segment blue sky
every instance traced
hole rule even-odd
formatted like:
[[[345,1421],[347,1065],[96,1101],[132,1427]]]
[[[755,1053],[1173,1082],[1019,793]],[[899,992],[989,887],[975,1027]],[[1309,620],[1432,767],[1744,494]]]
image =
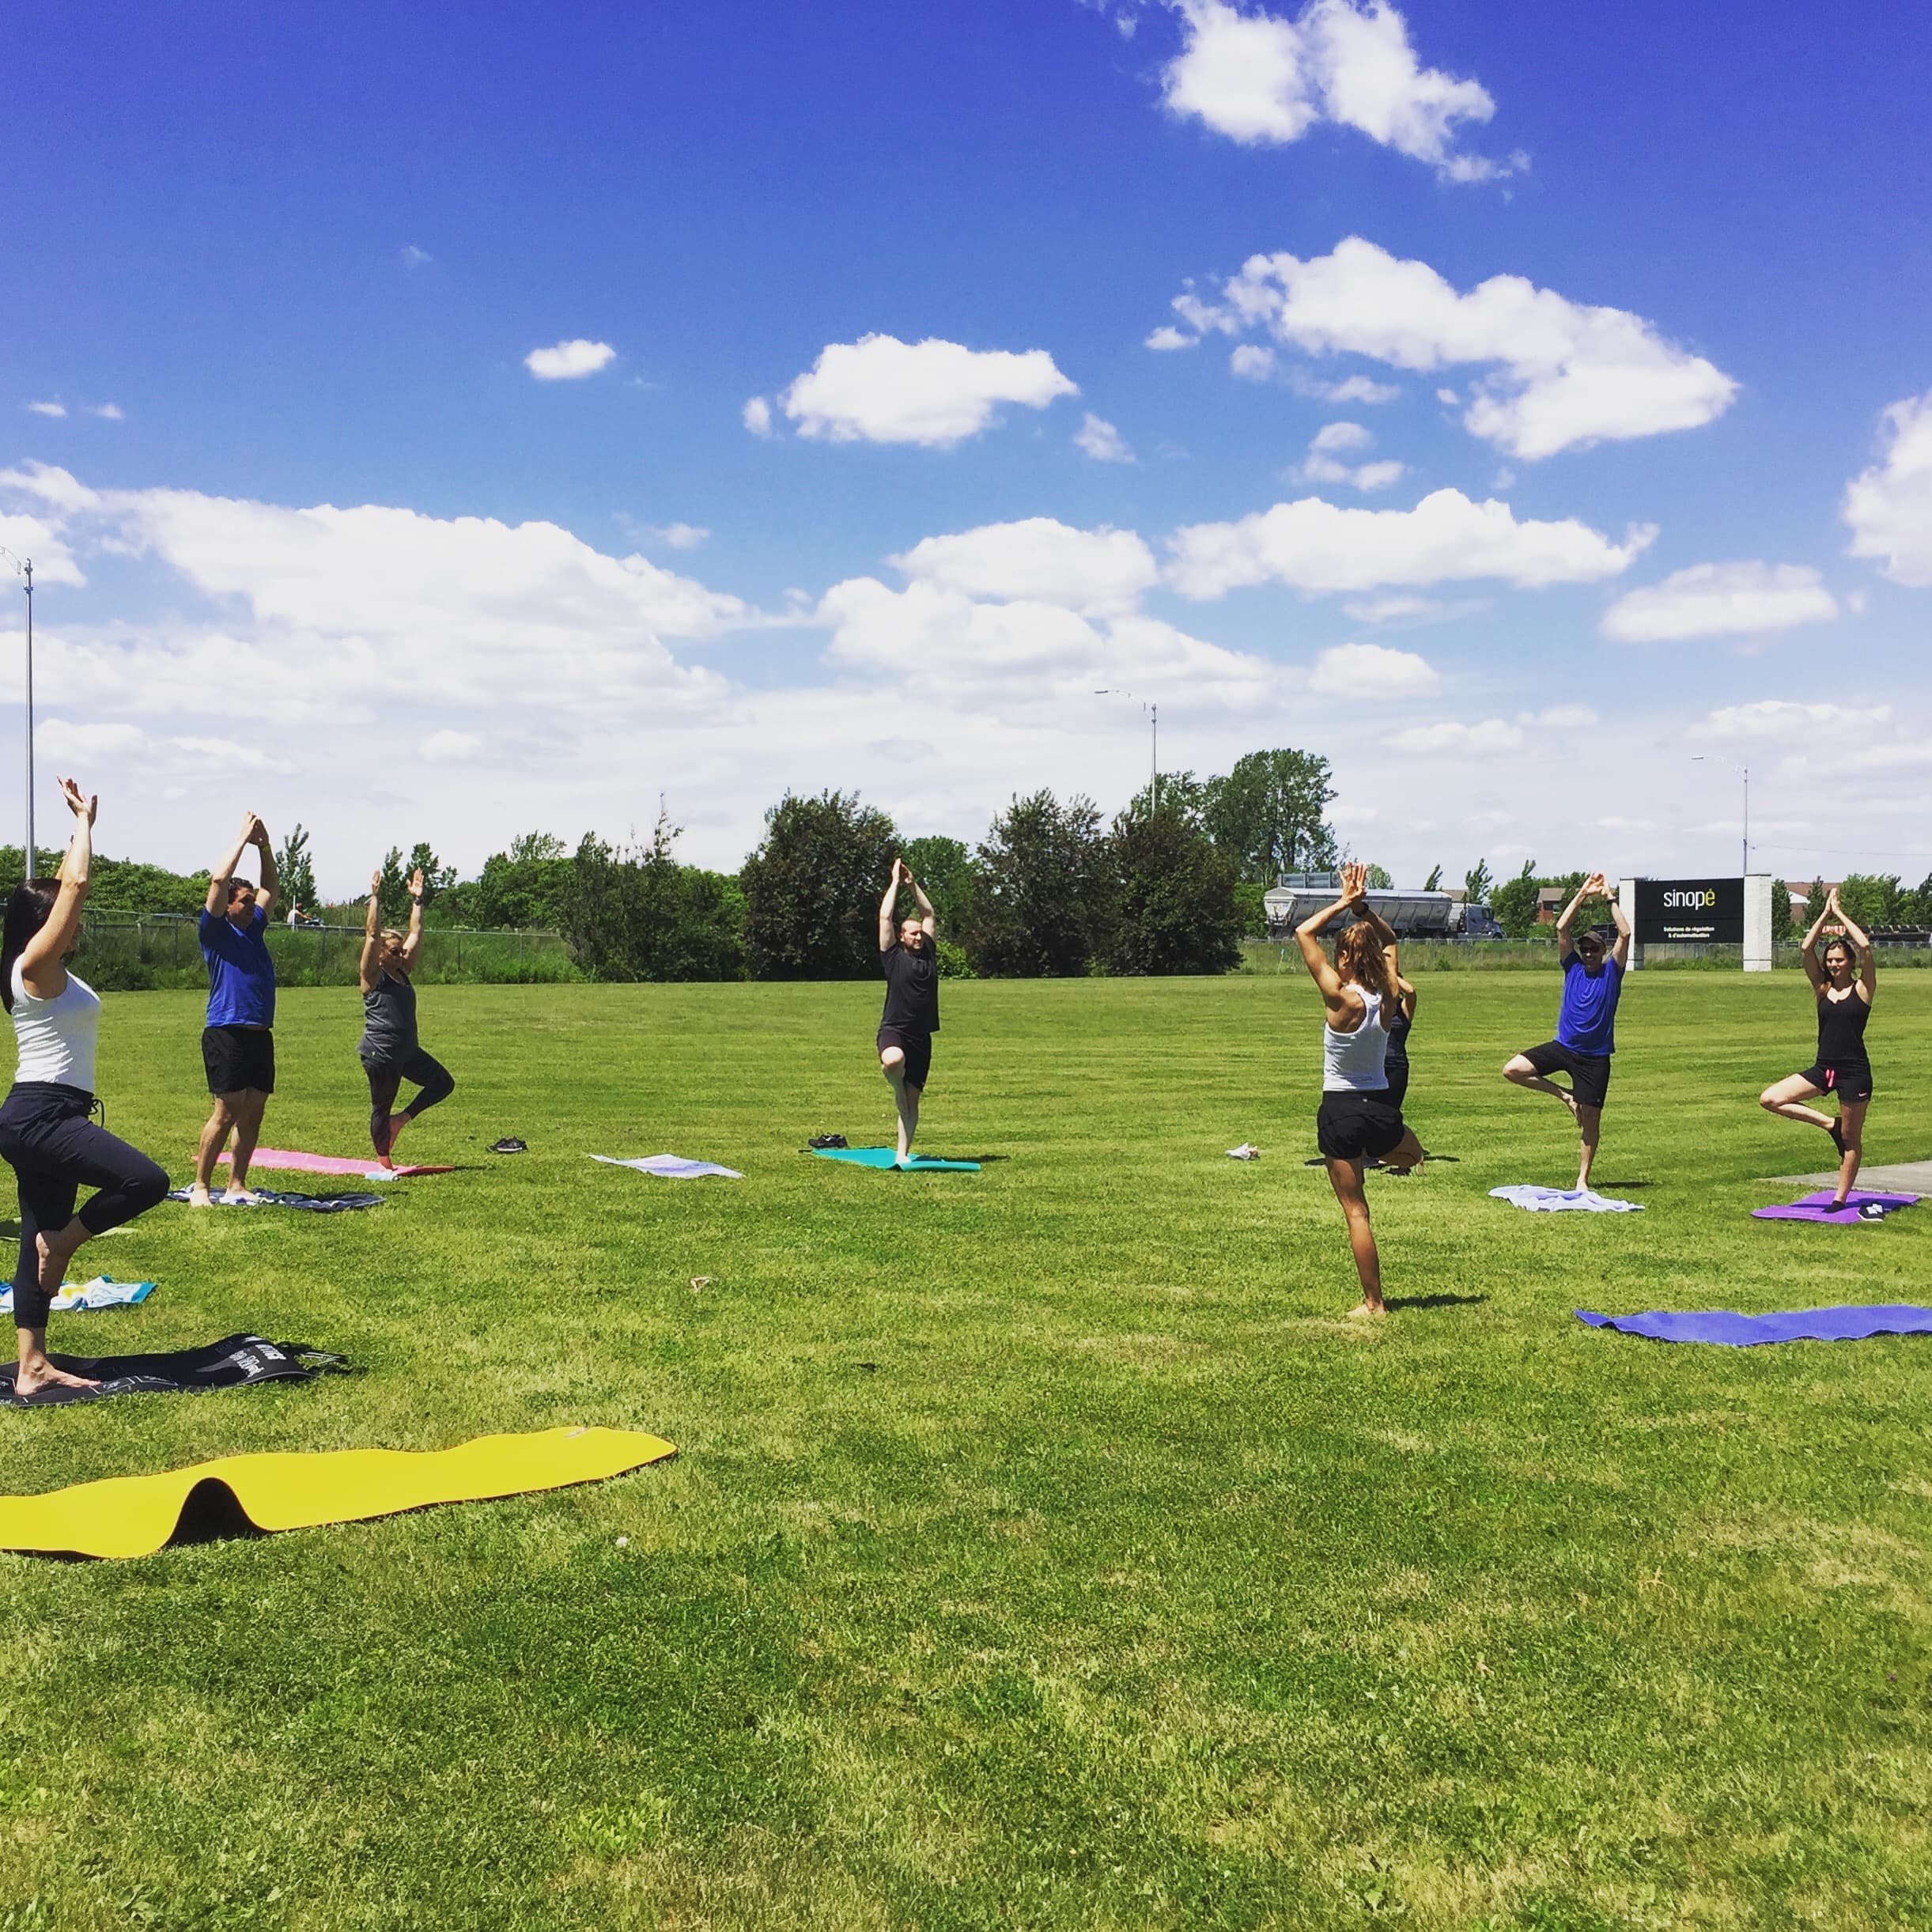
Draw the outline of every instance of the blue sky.
[[[519,830],[647,827],[664,794],[693,859],[735,865],[785,788],[856,787],[917,832],[976,836],[1008,796],[1046,783],[1120,804],[1145,771],[1140,698],[1160,705],[1163,765],[1220,769],[1244,750],[1291,743],[1332,759],[1345,837],[1408,883],[1437,862],[1696,872],[1735,859],[1739,764],[1750,763],[1758,863],[1785,873],[1932,870],[1926,623],[1932,603],[1932,163],[1923,134],[1932,21],[1898,6],[1543,7],[1113,0],[786,9],[725,0],[704,9],[208,6],[174,17],[79,4],[51,16],[0,136],[13,236],[0,356],[0,545],[36,558],[43,829],[58,768],[103,792],[104,848],[186,864],[214,856],[243,807],[313,827],[325,888],[348,889],[388,845],[425,837],[467,869]],[[18,743],[17,603],[0,618],[0,733]]]

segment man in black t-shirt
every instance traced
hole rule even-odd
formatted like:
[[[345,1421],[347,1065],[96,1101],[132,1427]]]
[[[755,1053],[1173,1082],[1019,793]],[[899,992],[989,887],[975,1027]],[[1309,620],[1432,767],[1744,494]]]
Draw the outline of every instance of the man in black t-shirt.
[[[879,943],[887,994],[876,1042],[882,1068],[892,1088],[898,1117],[898,1161],[902,1167],[909,1163],[921,1098],[932,1064],[932,1036],[940,1028],[936,919],[933,906],[902,860],[896,858],[879,913]],[[902,885],[912,890],[920,915],[895,922],[896,901]]]

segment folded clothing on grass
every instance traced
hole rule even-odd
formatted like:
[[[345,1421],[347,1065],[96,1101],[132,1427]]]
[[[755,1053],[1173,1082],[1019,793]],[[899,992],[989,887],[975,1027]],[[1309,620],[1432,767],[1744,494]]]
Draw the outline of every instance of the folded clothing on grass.
[[[384,1205],[383,1196],[351,1192],[326,1197],[266,1189],[254,1189],[259,1199],[254,1203],[228,1200],[218,1193],[211,1197],[212,1205],[225,1208],[270,1206],[313,1212],[332,1212],[363,1210]],[[172,1189],[165,1198],[183,1204],[189,1200],[189,1189]]]
[[[485,1436],[448,1450],[426,1452],[372,1449],[236,1455],[157,1474],[108,1478],[36,1496],[0,1498],[0,1548],[106,1558],[130,1558],[153,1554],[173,1540],[277,1531],[372,1518],[431,1505],[493,1499],[612,1477],[675,1454],[674,1444],[639,1431],[565,1427],[535,1432]]]
[[[812,1150],[819,1157],[875,1169],[890,1169],[900,1171],[981,1171],[978,1162],[943,1159],[916,1155],[902,1166],[893,1147],[821,1148]]]
[[[1915,1204],[1920,1197],[1913,1194],[1862,1193],[1854,1190],[1842,1204],[1834,1204],[1832,1189],[1820,1189],[1790,1204],[1771,1205],[1752,1211],[1753,1218],[1806,1221],[1836,1225],[1852,1225],[1881,1220],[1895,1211]]]
[[[668,1153],[628,1159],[594,1155],[588,1157],[594,1160],[665,1178],[685,1178],[716,1176],[734,1178],[745,1178],[740,1172],[713,1163],[691,1160]]]
[[[127,1394],[195,1392],[285,1380],[308,1381],[327,1371],[347,1371],[344,1358],[301,1343],[275,1343],[255,1334],[236,1334],[200,1347],[178,1351],[96,1358],[49,1352],[53,1366],[99,1384],[91,1389],[56,1386],[24,1398],[15,1394],[16,1365],[0,1363],[0,1403],[17,1408],[60,1405]]]
[[[1751,1316],[1726,1310],[1677,1312],[1655,1310],[1615,1318],[1578,1309],[1574,1312],[1585,1323],[1665,1341],[1707,1343],[1734,1347],[1804,1340],[1858,1340],[1883,1334],[1932,1333],[1932,1309],[1907,1305],[1855,1306],[1831,1306]]]
[[[1576,1212],[1613,1213],[1644,1212],[1643,1204],[1600,1195],[1590,1189],[1562,1190],[1522,1184],[1490,1189],[1491,1197],[1504,1200],[1521,1208],[1536,1212]]]
[[[154,1282],[119,1283],[104,1275],[84,1284],[64,1284],[50,1304],[54,1312],[89,1311],[112,1306],[139,1304],[153,1292],[157,1285]],[[0,1293],[0,1315],[11,1315],[13,1306],[13,1289],[10,1285]]]
[[[413,1176],[454,1172],[453,1166],[401,1164],[386,1169],[372,1157],[348,1158],[323,1155],[297,1151],[258,1148],[251,1159],[251,1168],[298,1171],[384,1181]],[[217,1157],[221,1162],[230,1162],[233,1155],[225,1151]]]

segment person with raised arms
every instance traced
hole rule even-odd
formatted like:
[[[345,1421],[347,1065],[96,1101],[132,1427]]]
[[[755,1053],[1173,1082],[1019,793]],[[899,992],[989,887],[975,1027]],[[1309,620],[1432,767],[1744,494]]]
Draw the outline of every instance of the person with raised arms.
[[[1317,1118],[1318,1144],[1344,1218],[1363,1296],[1356,1316],[1386,1314],[1379,1258],[1364,1186],[1365,1166],[1371,1159],[1405,1171],[1424,1160],[1424,1151],[1389,1098],[1386,1067],[1388,1037],[1382,1016],[1400,1004],[1397,936],[1367,903],[1367,867],[1352,864],[1343,867],[1341,896],[1299,924],[1296,939],[1324,1002],[1322,1097]],[[1337,940],[1333,964],[1320,942],[1322,928],[1346,911],[1356,916]]]
[[[369,1083],[371,1103],[370,1130],[372,1144],[383,1165],[389,1167],[395,1142],[408,1124],[452,1094],[456,1082],[447,1070],[419,1045],[413,971],[421,951],[424,874],[418,868],[407,883],[411,906],[407,934],[381,925],[382,869],[372,875],[359,974],[365,1026],[357,1051]],[[399,1112],[392,1111],[401,1083],[406,1079],[420,1088],[409,1106]]]
[[[267,1103],[274,1090],[275,970],[265,937],[279,880],[269,835],[259,816],[249,812],[235,846],[212,875],[198,929],[211,986],[202,1043],[204,1068],[214,1107],[200,1136],[188,1204],[199,1208],[211,1206],[214,1170],[231,1132],[235,1139],[225,1203],[254,1205],[261,1198],[248,1189],[248,1175]],[[235,875],[249,845],[259,849],[259,888]]]
[[[1593,871],[1560,916],[1556,925],[1559,958],[1563,975],[1557,1034],[1552,1041],[1511,1057],[1502,1071],[1510,1083],[1557,1097],[1577,1122],[1580,1136],[1577,1191],[1587,1190],[1601,1136],[1601,1123],[1614,1052],[1614,1023],[1633,932],[1619,900],[1610,896],[1604,873]],[[1609,898],[1617,936],[1607,949],[1601,933],[1592,929],[1572,940],[1571,929],[1582,904],[1592,897]],[[1560,1071],[1569,1074],[1567,1089],[1548,1076]]]
[[[1828,1131],[1841,1158],[1832,1204],[1842,1206],[1851,1192],[1862,1160],[1862,1129],[1874,1082],[1864,1038],[1875,992],[1876,968],[1871,941],[1843,910],[1833,886],[1803,941],[1802,957],[1817,1008],[1817,1060],[1809,1069],[1768,1086],[1760,1095],[1760,1106],[1771,1113]],[[1839,1103],[1836,1118],[1804,1102],[1828,1092]],[[1826,941],[1820,953],[1819,939],[1827,923],[1836,917],[1845,930]]]
[[[883,1072],[891,1088],[898,1115],[897,1159],[901,1168],[908,1166],[932,1054],[932,1036],[940,1028],[936,916],[933,906],[903,860],[897,857],[879,910],[879,947],[887,993],[876,1045]],[[902,886],[913,894],[919,913],[894,923],[898,895]]]
[[[100,998],[68,966],[77,948],[89,881],[96,799],[83,796],[73,780],[62,779],[61,792],[77,823],[57,879],[28,880],[9,894],[0,930],[0,1000],[13,1020],[18,1052],[17,1076],[0,1110],[0,1154],[16,1171],[21,1238],[12,1292],[18,1347],[14,1393],[25,1398],[55,1387],[91,1388],[99,1385],[54,1367],[44,1346],[49,1308],[74,1253],[85,1242],[145,1212],[166,1196],[168,1176],[153,1160],[93,1123]],[[96,1190],[77,1214],[78,1191],[84,1185]]]

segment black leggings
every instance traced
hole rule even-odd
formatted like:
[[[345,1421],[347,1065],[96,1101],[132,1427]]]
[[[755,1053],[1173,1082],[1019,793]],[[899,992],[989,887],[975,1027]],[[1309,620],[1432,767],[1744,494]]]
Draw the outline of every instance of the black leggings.
[[[418,1083],[421,1090],[404,1111],[411,1120],[449,1097],[456,1087],[453,1078],[437,1061],[418,1047],[399,1063],[374,1065],[364,1062],[372,1098],[371,1132],[372,1143],[379,1154],[388,1151],[386,1129],[401,1084],[405,1079]]]
[[[0,1155],[15,1169],[21,1223],[18,1261],[13,1280],[14,1318],[17,1327],[44,1329],[51,1297],[40,1288],[36,1234],[57,1233],[73,1219],[79,1188],[85,1184],[97,1189],[79,1215],[89,1234],[99,1235],[157,1205],[168,1191],[167,1173],[148,1157],[90,1121],[91,1095],[65,1085],[28,1083],[14,1085],[0,1110]]]

